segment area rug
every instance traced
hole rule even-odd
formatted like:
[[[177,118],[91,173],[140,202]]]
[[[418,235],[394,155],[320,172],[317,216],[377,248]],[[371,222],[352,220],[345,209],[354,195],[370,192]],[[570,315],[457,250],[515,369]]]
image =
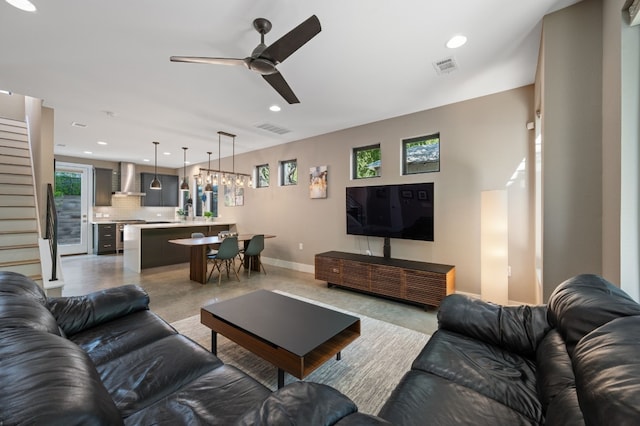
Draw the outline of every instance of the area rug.
[[[361,321],[361,336],[343,350],[341,360],[331,359],[304,379],[306,381],[321,383],[334,387],[354,401],[362,413],[376,414],[430,337],[428,335],[298,296],[277,290],[278,293],[359,317]],[[275,390],[277,386],[277,371],[275,367],[223,336],[218,335],[218,357],[225,363],[236,366],[269,388]],[[211,349],[211,330],[200,323],[200,314],[195,316],[171,323],[177,330],[206,348]],[[293,375],[285,374],[285,385],[297,380]]]

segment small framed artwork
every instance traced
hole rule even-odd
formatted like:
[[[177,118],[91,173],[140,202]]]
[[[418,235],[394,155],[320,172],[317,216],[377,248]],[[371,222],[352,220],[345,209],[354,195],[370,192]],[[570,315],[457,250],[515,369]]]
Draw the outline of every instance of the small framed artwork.
[[[317,166],[310,168],[310,176],[309,191],[311,199],[322,199],[327,198],[328,174],[327,170],[327,166]]]

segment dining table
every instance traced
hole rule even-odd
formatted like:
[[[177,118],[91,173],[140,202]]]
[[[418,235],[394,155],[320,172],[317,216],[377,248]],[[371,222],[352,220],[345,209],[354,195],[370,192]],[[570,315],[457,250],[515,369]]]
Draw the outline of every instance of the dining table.
[[[219,246],[227,237],[217,236],[208,236],[196,238],[186,238],[169,240],[169,243],[186,246],[190,246],[190,279],[204,284],[207,282],[207,254],[209,246]],[[245,250],[248,245],[252,237],[260,234],[239,234],[235,236],[239,242],[243,242]],[[264,239],[275,238],[275,235],[269,235],[265,234]],[[248,259],[244,259],[246,268],[248,265]],[[259,264],[255,262],[253,264],[259,268]]]

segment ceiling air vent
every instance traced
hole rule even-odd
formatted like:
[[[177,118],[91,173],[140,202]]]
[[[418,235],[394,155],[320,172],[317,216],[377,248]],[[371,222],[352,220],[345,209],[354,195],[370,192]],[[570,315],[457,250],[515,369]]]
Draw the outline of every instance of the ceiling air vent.
[[[271,123],[264,123],[260,124],[257,124],[255,127],[274,133],[281,135],[291,132],[291,131],[285,128],[275,125]]]
[[[454,57],[449,57],[432,63],[438,75],[446,74],[458,70],[458,66],[456,61]]]

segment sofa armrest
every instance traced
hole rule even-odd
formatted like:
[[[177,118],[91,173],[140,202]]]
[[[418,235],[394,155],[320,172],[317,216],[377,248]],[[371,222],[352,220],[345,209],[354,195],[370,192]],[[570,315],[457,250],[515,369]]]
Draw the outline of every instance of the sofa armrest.
[[[239,421],[239,425],[265,426],[288,425],[333,425],[344,417],[357,412],[357,408],[351,400],[335,389],[326,385],[309,382],[294,382],[274,392],[258,406],[244,414]]]
[[[527,357],[534,357],[538,345],[544,336],[551,328],[547,320],[547,305],[527,306],[503,306],[458,294],[446,296],[441,304],[438,313],[438,321],[439,327],[492,344]]]
[[[117,318],[142,310],[148,310],[149,296],[141,287],[134,285],[125,285],[88,294],[83,296],[61,297],[48,298],[49,307],[60,327],[68,336]]]

